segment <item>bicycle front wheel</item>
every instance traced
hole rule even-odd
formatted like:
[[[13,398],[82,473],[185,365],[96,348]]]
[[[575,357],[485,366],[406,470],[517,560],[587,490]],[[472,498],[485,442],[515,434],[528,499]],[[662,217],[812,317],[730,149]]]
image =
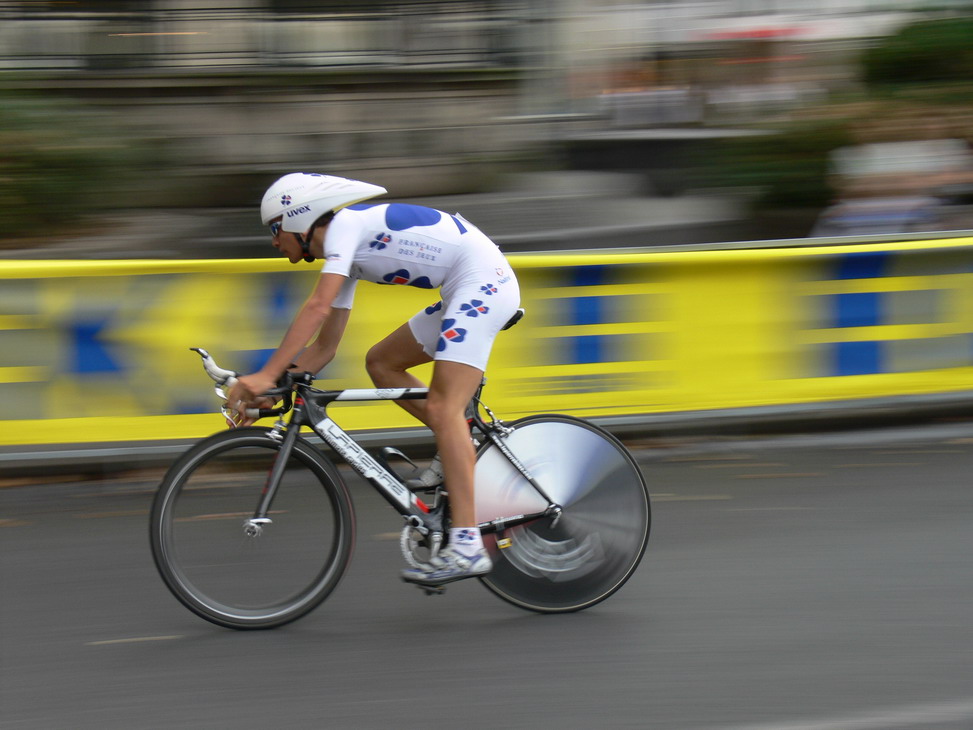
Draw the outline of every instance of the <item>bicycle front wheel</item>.
[[[544,518],[504,531],[510,546],[499,549],[496,535],[486,535],[483,540],[494,561],[493,571],[481,579],[488,589],[510,603],[539,612],[572,612],[593,606],[617,591],[635,571],[644,553],[649,536],[651,517],[649,496],[641,470],[625,447],[614,436],[586,421],[563,415],[530,416],[508,425],[514,429],[505,442],[550,498],[564,509],[559,522]],[[548,504],[493,443],[487,442],[478,454],[475,485],[477,520],[481,524],[500,517],[544,511]]]
[[[297,439],[265,523],[252,521],[281,445],[263,428],[245,428],[219,433],[197,444],[169,469],[155,497],[150,524],[152,550],[155,563],[166,585],[187,608],[213,623],[236,629],[273,628],[297,619],[316,607],[335,587],[349,564],[354,542],[354,516],[350,496],[336,468],[304,440]]]

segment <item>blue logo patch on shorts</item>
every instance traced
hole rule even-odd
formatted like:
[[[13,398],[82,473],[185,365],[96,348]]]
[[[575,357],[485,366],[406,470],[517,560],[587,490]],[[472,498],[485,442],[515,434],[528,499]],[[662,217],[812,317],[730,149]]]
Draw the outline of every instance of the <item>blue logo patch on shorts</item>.
[[[489,312],[489,307],[485,306],[481,300],[473,299],[471,302],[462,304],[459,311],[469,317],[476,317],[481,314],[485,314]]]
[[[456,319],[449,318],[442,321],[442,332],[437,345],[437,352],[441,352],[445,350],[450,342],[459,343],[464,341],[467,330],[463,328],[459,328],[455,327]]]

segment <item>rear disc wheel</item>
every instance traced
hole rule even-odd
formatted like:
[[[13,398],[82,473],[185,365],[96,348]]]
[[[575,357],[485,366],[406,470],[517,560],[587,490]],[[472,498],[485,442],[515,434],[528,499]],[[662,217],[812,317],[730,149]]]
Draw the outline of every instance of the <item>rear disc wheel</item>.
[[[544,490],[564,510],[559,520],[544,518],[504,531],[510,546],[500,549],[496,535],[484,535],[484,542],[494,561],[493,571],[480,580],[499,597],[523,608],[545,613],[578,611],[593,606],[616,592],[635,571],[646,549],[651,523],[650,500],[642,472],[623,444],[605,430],[580,419],[559,415],[532,416],[513,423],[506,443]],[[489,440],[477,455],[475,492],[479,524],[501,517],[543,511],[548,504]]]

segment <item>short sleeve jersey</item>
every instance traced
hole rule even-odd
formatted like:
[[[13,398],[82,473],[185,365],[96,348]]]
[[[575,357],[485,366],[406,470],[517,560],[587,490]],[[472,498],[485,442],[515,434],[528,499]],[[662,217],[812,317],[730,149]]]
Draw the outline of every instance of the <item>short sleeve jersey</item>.
[[[484,253],[497,250],[494,244],[480,231],[461,217],[430,208],[406,204],[357,204],[340,210],[331,222],[324,240],[324,264],[322,272],[338,274],[349,278],[332,305],[339,308],[351,308],[356,280],[361,280],[382,284],[396,284],[428,289],[442,288],[473,252],[485,245]]]

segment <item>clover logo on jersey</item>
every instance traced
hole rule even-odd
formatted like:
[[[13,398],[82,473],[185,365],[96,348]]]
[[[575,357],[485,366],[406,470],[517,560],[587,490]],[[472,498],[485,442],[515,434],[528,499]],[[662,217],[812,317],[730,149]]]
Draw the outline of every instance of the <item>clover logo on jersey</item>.
[[[376,236],[375,240],[369,243],[371,249],[384,250],[392,239],[388,234],[383,232]]]
[[[428,307],[424,310],[427,315],[432,315],[442,310],[443,306],[443,302],[439,301],[434,305]]]
[[[437,346],[437,352],[441,352],[445,350],[450,342],[460,343],[464,341],[467,330],[463,328],[459,328],[455,327],[456,321],[455,319],[450,318],[443,320],[441,333]]]
[[[292,197],[290,195],[284,194],[281,198],[281,204],[284,206],[290,205],[292,201]]]
[[[434,288],[428,277],[422,276],[412,279],[409,271],[404,269],[400,269],[396,271],[382,276],[382,281],[388,284],[403,285],[407,285],[419,288],[428,289]]]
[[[480,314],[485,314],[489,312],[489,307],[485,306],[481,300],[474,299],[467,303],[461,304],[460,311],[461,313],[465,313],[467,317],[476,317]]]
[[[486,296],[490,296],[497,293],[498,289],[491,283],[480,287],[480,291]]]

